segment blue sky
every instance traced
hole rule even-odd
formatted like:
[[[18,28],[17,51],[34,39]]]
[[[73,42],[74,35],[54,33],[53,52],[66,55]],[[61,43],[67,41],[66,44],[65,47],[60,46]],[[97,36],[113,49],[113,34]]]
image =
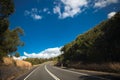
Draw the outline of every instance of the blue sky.
[[[25,35],[21,37],[21,40],[25,42],[25,46],[23,47],[19,47],[18,52],[20,52],[21,56],[26,57],[41,57],[45,56],[47,57],[54,56],[58,55],[58,52],[60,55],[59,49],[67,43],[71,42],[72,41],[79,35],[84,33],[98,24],[102,21],[107,19],[114,15],[117,11],[120,11],[120,1],[118,0],[14,0],[15,4],[15,12],[10,17],[10,29],[12,29],[16,27],[17,26],[19,26],[24,29],[24,31]],[[45,55],[40,55],[40,54],[44,54]]]

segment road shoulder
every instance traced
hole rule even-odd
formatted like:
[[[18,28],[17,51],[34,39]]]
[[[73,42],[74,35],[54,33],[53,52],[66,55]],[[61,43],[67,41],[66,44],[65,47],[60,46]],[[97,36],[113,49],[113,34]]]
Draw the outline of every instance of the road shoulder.
[[[25,73],[17,77],[15,80],[24,80],[27,75],[28,75],[40,65],[35,65],[37,66],[34,66],[29,70]]]
[[[77,69],[64,67],[60,67],[54,66],[57,68],[63,69],[76,72],[86,74],[90,74],[91,76],[95,76],[107,79],[114,80],[120,80],[120,74],[114,73],[103,72],[99,71],[85,70]]]

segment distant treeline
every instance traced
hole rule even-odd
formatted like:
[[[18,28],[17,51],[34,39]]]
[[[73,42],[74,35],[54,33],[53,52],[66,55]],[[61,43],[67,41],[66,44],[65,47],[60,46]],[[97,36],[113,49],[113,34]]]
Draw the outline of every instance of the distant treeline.
[[[40,58],[27,58],[25,59],[24,60],[24,61],[28,61],[29,62],[33,64],[31,65],[35,65],[40,64],[47,61],[51,61],[55,59],[53,58],[48,59]]]
[[[65,65],[67,65],[72,62],[77,62],[79,61],[83,63],[95,63],[112,62],[120,62],[120,12],[117,12],[114,17],[111,18],[102,22],[98,25],[92,29],[83,34],[79,35],[75,40],[65,45],[61,50],[63,53],[62,55],[58,57],[58,63],[61,64],[61,63]]]

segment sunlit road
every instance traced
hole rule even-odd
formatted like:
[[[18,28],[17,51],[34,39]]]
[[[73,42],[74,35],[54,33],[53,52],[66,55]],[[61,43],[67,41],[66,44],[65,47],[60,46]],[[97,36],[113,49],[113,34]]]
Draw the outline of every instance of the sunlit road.
[[[97,75],[93,75],[89,73],[77,72],[68,70],[55,67],[51,65],[49,64],[51,63],[45,63],[41,65],[35,69],[27,75],[23,77],[22,77],[19,79],[16,80],[117,80],[117,78],[115,79],[113,79],[109,77],[105,78],[107,77],[102,77]]]

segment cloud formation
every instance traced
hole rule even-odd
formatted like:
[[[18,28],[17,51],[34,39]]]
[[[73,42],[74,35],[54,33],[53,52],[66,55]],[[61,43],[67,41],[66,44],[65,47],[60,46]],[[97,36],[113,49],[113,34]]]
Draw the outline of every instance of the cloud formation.
[[[63,19],[69,17],[73,17],[78,14],[82,12],[83,9],[82,8],[87,6],[88,2],[87,0],[61,0],[61,3],[63,4],[57,4],[53,9],[54,14],[58,14],[59,16],[59,18]],[[64,7],[61,7],[61,5],[64,5]],[[62,10],[63,10],[63,11],[62,12]]]
[[[55,14],[57,14],[60,19],[64,19],[68,17],[72,17],[72,18],[77,15],[85,11],[90,8],[95,9],[103,8],[108,6],[112,4],[115,4],[119,2],[119,0],[61,0],[57,2],[54,2],[55,6],[54,5],[53,12]]]
[[[22,56],[18,57],[13,56],[14,61],[15,60],[20,60],[28,58],[26,56]]]
[[[118,3],[118,0],[97,0],[94,5],[95,8],[102,8],[114,3]]]
[[[31,11],[27,10],[26,9],[24,13],[26,17],[27,16],[31,16],[30,17],[35,20],[39,20],[43,18],[42,17],[40,14],[40,10],[39,10],[36,8],[32,8]]]
[[[53,3],[54,6],[52,7],[53,13],[51,12],[51,8],[46,7],[40,10],[37,8],[33,8],[30,10],[25,10],[24,14],[26,15],[24,16],[28,16],[35,20],[39,20],[43,19],[43,16],[52,14],[57,14],[59,19],[64,19],[70,17],[72,18],[78,15],[83,12],[84,12],[88,9],[93,8],[91,9],[95,9],[95,12],[99,9],[109,6],[109,5],[119,3],[119,0],[55,0]],[[39,3],[39,0],[37,0],[37,3]],[[42,17],[41,15],[42,13]]]
[[[62,54],[60,51],[60,49],[63,47],[54,47],[56,48],[52,48],[44,49],[46,50],[39,52],[41,53],[30,53],[24,52],[24,56],[30,58],[49,58],[56,57]]]
[[[70,17],[72,18],[77,15],[81,13],[86,11],[86,10],[91,8],[96,10],[95,11],[96,13],[97,9],[103,8],[109,6],[109,5],[119,3],[119,0],[56,0],[52,3],[54,4],[52,11],[53,9],[53,14],[57,14],[59,19],[64,19]],[[45,13],[48,15],[52,14],[51,9],[51,8],[46,7],[41,10],[37,9],[38,8],[33,8],[30,10],[25,10],[24,14],[26,15],[24,16],[28,16],[35,20],[39,20],[43,19],[43,15],[45,15]],[[39,0],[37,0],[37,3],[39,3]],[[41,15],[42,13],[42,17]]]
[[[108,14],[108,18],[109,18],[113,17],[116,13],[117,12],[111,12]]]
[[[47,12],[48,10],[48,8],[44,8],[43,11],[43,12]]]
[[[48,8],[44,8],[43,11],[44,13],[51,14],[51,13]]]

